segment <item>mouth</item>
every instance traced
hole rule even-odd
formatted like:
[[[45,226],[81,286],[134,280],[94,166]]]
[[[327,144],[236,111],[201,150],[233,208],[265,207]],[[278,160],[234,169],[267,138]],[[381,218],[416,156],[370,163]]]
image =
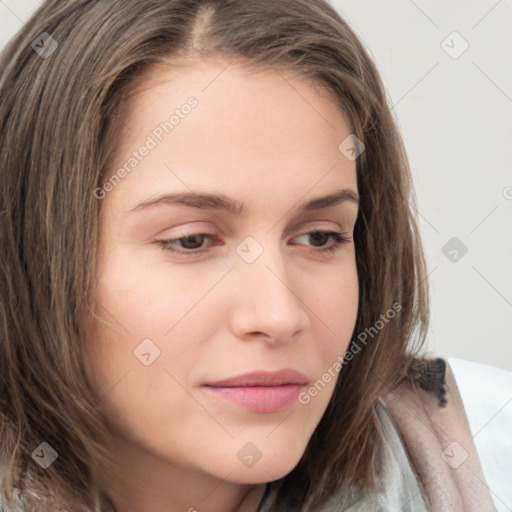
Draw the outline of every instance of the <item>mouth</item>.
[[[283,369],[278,371],[256,371],[240,375],[217,381],[208,382],[204,385],[214,387],[233,387],[256,386],[277,386],[293,384],[294,385],[307,385],[308,379],[305,375],[294,369]]]
[[[296,401],[299,394],[308,382],[307,377],[298,371],[290,369],[285,369],[276,372],[260,371],[254,372],[204,384],[202,388],[210,395],[233,403],[251,412],[260,413],[273,413],[287,409]]]
[[[218,398],[227,400],[251,412],[260,413],[275,413],[286,409],[296,402],[299,394],[304,387],[296,384],[286,384],[278,386],[247,386],[221,387],[203,386],[206,392]]]

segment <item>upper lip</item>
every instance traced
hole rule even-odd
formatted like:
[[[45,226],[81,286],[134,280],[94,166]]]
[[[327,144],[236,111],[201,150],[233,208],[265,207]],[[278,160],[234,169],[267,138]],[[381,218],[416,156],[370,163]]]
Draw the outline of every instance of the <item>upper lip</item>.
[[[209,382],[205,383],[206,386],[219,387],[262,386],[267,386],[269,387],[289,384],[304,385],[308,382],[307,377],[298,371],[291,369],[284,369],[277,371],[256,371],[213,382]]]

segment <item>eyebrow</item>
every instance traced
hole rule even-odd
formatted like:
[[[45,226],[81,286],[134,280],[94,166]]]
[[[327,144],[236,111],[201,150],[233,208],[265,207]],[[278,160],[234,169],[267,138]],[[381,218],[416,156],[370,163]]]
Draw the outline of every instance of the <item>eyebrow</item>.
[[[139,211],[154,205],[167,204],[180,204],[189,207],[200,209],[209,209],[225,211],[233,215],[240,216],[245,215],[246,211],[244,203],[240,203],[233,199],[222,194],[199,193],[193,192],[184,192],[182,193],[168,193],[145,201],[128,211],[131,212]],[[350,202],[359,205],[359,196],[351,189],[344,188],[324,196],[314,198],[305,203],[301,204],[298,208],[300,212],[304,212],[317,210],[335,206],[345,202]]]

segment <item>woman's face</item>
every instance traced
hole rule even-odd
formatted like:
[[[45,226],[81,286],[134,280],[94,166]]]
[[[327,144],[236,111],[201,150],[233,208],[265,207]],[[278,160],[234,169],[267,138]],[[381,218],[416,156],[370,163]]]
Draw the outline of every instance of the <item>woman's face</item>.
[[[256,72],[224,62],[209,61],[201,64],[153,70],[129,103],[109,170],[117,175],[95,194],[102,203],[102,257],[97,298],[97,320],[89,331],[87,365],[92,382],[107,409],[116,444],[137,471],[152,459],[160,465],[239,483],[258,483],[278,479],[292,470],[301,457],[330,400],[338,375],[335,364],[346,351],[355,325],[359,297],[353,233],[359,207],[349,194],[357,195],[355,161],[337,147],[352,133],[342,113],[327,97],[295,75],[270,70]],[[253,372],[276,372],[287,368],[304,375],[292,384],[286,375],[269,380],[214,387],[205,385]],[[309,202],[344,190],[348,191],[330,205]],[[336,232],[349,239],[336,247],[337,237],[317,232]],[[331,380],[321,376],[330,371]]]

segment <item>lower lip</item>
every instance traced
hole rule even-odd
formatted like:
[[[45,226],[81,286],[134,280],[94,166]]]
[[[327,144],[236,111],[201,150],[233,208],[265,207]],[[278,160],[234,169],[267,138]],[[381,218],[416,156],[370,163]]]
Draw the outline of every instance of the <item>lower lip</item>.
[[[218,397],[231,401],[252,412],[261,413],[271,413],[281,411],[289,407],[296,401],[299,394],[304,386],[292,384],[277,386],[255,386],[233,387],[223,387],[203,386],[204,389]]]

